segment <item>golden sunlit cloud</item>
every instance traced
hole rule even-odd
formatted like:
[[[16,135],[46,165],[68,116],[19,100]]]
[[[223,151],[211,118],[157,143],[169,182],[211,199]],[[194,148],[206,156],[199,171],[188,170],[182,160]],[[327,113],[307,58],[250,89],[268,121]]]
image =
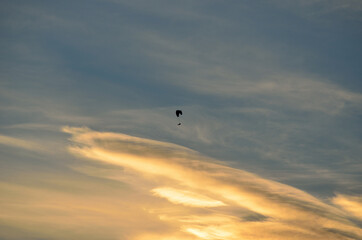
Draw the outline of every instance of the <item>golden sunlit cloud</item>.
[[[173,188],[166,187],[164,188],[156,188],[151,191],[157,196],[162,197],[167,199],[171,202],[177,204],[182,204],[187,206],[202,207],[209,207],[226,206],[223,202],[216,200],[210,198],[199,194],[188,191],[175,189]]]
[[[208,227],[203,229],[191,228],[187,228],[186,231],[200,238],[205,239],[226,239],[230,237],[232,237],[232,233],[216,228],[210,227]]]
[[[242,170],[228,167],[187,148],[169,143],[135,137],[118,133],[98,132],[85,128],[78,128],[64,127],[64,131],[72,134],[72,140],[74,144],[69,147],[69,151],[79,157],[122,167],[135,173],[135,177],[143,179],[153,186],[150,190],[154,197],[166,198],[169,202],[167,205],[154,199],[154,209],[149,213],[157,214],[160,220],[170,225],[174,231],[169,235],[174,237],[177,232],[188,233],[190,238],[203,239],[341,239],[361,238],[362,234],[361,229],[348,220],[349,213],[326,203],[302,191],[286,185],[265,179]],[[221,216],[228,221],[217,222],[211,220]],[[140,233],[140,237],[148,233]],[[179,186],[186,190],[180,190]]]
[[[21,183],[0,182],[0,221],[8,227],[0,229],[0,239],[23,239],[27,236],[34,236],[34,239],[81,239],[150,240],[241,240],[282,240],[339,239],[343,240],[362,239],[362,230],[351,221],[360,217],[361,203],[360,198],[343,195],[337,195],[332,201],[334,205],[328,204],[302,191],[287,185],[268,180],[254,174],[238,169],[232,168],[187,148],[170,143],[135,137],[119,133],[93,131],[87,128],[77,128],[66,127],[62,130],[72,135],[68,150],[82,160],[69,167],[71,172],[66,175],[62,172],[58,175],[42,172],[32,173],[26,179],[32,180]]]
[[[362,197],[352,196],[350,196],[339,194],[334,198],[332,199],[333,203],[339,206],[356,217],[362,219]]]

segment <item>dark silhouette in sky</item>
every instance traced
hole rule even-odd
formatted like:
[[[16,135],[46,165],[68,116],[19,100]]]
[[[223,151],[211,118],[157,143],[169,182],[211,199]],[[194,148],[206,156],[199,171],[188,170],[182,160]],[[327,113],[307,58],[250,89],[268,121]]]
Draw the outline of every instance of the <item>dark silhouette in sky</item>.
[[[182,115],[182,110],[176,110],[176,116],[179,117],[179,115]]]
[[[183,110],[176,110],[176,116],[178,117],[183,114],[182,111]],[[181,124],[181,122],[179,122],[178,125],[179,127]]]

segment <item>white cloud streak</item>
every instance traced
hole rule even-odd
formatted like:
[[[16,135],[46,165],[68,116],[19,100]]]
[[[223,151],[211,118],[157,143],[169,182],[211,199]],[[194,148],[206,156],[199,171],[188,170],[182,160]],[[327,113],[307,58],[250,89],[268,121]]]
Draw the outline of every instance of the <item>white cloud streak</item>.
[[[158,188],[152,189],[152,192],[157,196],[165,198],[172,202],[176,204],[182,204],[187,206],[202,207],[211,207],[226,206],[223,202],[216,200],[210,198],[193,192],[167,187],[160,187],[162,188]]]

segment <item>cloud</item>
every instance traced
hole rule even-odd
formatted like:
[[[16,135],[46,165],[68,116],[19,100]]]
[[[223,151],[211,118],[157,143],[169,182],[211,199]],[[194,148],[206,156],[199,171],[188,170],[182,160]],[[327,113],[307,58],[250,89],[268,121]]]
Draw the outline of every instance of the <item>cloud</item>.
[[[195,236],[199,239],[290,239],[293,235],[293,239],[348,239],[347,235],[361,236],[361,230],[348,220],[349,213],[326,203],[302,191],[289,186],[265,179],[242,170],[224,166],[190,149],[170,143],[135,137],[118,133],[93,131],[87,128],[78,128],[64,127],[64,131],[73,135],[71,139],[74,144],[69,147],[70,152],[80,157],[121,167],[137,173],[139,178],[152,182],[154,196],[168,199],[171,203],[166,207],[150,211],[158,214],[160,219],[169,224],[176,226],[176,231],[182,231]],[[204,208],[204,203],[214,203],[218,202],[226,204],[215,208]],[[221,216],[228,220],[216,223],[211,220]],[[250,221],[252,215],[260,216],[257,221]],[[194,201],[199,201],[196,205]]]
[[[235,76],[231,78],[223,74],[219,76],[227,81],[222,83],[210,80],[201,81],[193,86],[197,90],[206,92],[222,96],[231,96],[239,98],[255,98],[269,105],[277,105],[297,109],[323,112],[329,114],[335,114],[340,112],[346,104],[358,104],[362,102],[362,95],[344,90],[335,85],[314,79],[310,79],[298,76],[290,76],[286,75],[276,76],[268,76],[269,79],[265,79],[257,82],[245,79],[241,77]],[[210,84],[215,86],[210,88]]]
[[[362,10],[362,5],[361,1],[357,0],[347,0],[343,1],[333,0],[299,0],[291,2],[284,0],[273,0],[273,2],[280,6],[284,8],[288,8],[292,10],[296,11],[300,14],[311,17],[318,17],[333,13],[342,13],[344,18],[352,18],[351,13],[360,13]],[[352,17],[356,17],[356,19],[360,19],[360,16],[356,15]],[[309,12],[305,10],[315,10],[308,13]]]
[[[0,144],[12,147],[14,147],[23,149],[37,152],[40,151],[45,151],[45,149],[40,145],[32,141],[11,137],[10,136],[0,135]]]
[[[297,72],[278,65],[282,57],[282,53],[273,51],[263,46],[255,46],[247,42],[235,50],[235,45],[227,46],[214,43],[217,47],[217,51],[213,52],[208,51],[213,45],[202,44],[197,41],[191,43],[186,41],[175,39],[166,35],[147,32],[143,34],[149,47],[145,50],[145,55],[154,62],[160,63],[155,68],[162,66],[162,71],[165,71],[166,78],[158,80],[168,84],[172,84],[197,94],[216,96],[225,99],[241,99],[250,104],[259,103],[266,107],[275,106],[288,109],[319,112],[330,114],[338,114],[347,106],[358,107],[362,100],[362,94],[345,89],[338,84],[333,83],[328,76],[323,77],[304,72]],[[230,60],[231,51],[236,60]],[[240,62],[237,67],[234,62]]]
[[[0,239],[7,239],[120,239],[134,239],[135,233],[134,226],[141,226],[146,231],[152,229],[155,233],[166,227],[155,215],[148,212],[144,209],[147,205],[147,198],[131,191],[125,191],[118,183],[116,188],[112,188],[106,181],[101,184],[94,179],[89,179],[75,178],[71,175],[53,175],[47,178],[48,187],[43,184],[28,184],[36,179],[48,177],[44,173],[40,172],[31,176],[26,184],[0,182],[0,206],[2,210],[0,216]]]
[[[337,195],[337,196],[332,199],[332,202],[337,205],[339,206],[346,211],[350,213],[354,216],[362,220],[362,197],[360,196],[351,196],[340,194]]]
[[[177,204],[182,204],[187,206],[202,207],[215,207],[222,206],[226,205],[223,202],[216,200],[210,198],[193,192],[182,190],[166,187],[164,188],[158,188],[152,189],[152,192],[157,196],[162,197],[167,199],[171,202]]]
[[[115,129],[128,134],[174,142],[226,159],[277,179],[297,179],[297,174],[304,189],[313,189],[320,196],[337,185],[358,189],[359,167],[358,111],[362,101],[358,88],[358,24],[339,18],[361,10],[361,0],[348,0],[341,2],[336,0],[274,1],[287,8],[281,11],[268,3],[258,2],[225,4],[217,1],[189,1],[181,3],[118,0],[96,1],[88,3],[85,12],[83,2],[71,4],[34,2],[4,4],[3,30],[4,35],[2,61],[4,68],[0,93],[2,101],[3,130],[15,133],[0,137],[3,152],[0,179],[12,184],[1,185],[0,194],[1,223],[0,238],[13,227],[22,240],[32,235],[36,239],[106,239],[197,239],[201,238],[268,239],[297,238],[314,239],[359,238],[360,232],[348,219],[357,214],[353,209],[358,209],[358,199],[345,195],[337,195],[332,205],[299,190],[217,162],[192,150],[178,145],[116,133]],[[79,160],[63,152],[64,134],[54,135],[54,127],[67,124],[91,126],[96,129],[107,129],[114,132],[99,132],[84,128],[64,128],[74,137],[68,148]],[[186,128],[175,128],[174,105],[199,105],[187,110],[182,123]],[[315,18],[319,13],[332,23],[329,29],[317,22],[312,26],[304,17]],[[17,152],[24,149],[30,151],[46,150],[47,156],[36,154],[37,161]],[[44,170],[49,168],[72,174],[56,177]],[[36,171],[42,181],[33,182],[36,176],[30,176],[29,171]],[[23,183],[15,184],[13,179],[24,178]],[[75,175],[85,178],[83,183]]]

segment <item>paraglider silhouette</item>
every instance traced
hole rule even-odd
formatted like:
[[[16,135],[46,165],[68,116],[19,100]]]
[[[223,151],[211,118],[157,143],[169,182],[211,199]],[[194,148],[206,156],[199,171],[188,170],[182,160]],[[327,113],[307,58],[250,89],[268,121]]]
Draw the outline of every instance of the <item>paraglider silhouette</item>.
[[[176,110],[176,116],[178,117],[183,114],[182,111],[183,110]],[[179,122],[178,125],[179,127],[181,124],[181,122]]]

